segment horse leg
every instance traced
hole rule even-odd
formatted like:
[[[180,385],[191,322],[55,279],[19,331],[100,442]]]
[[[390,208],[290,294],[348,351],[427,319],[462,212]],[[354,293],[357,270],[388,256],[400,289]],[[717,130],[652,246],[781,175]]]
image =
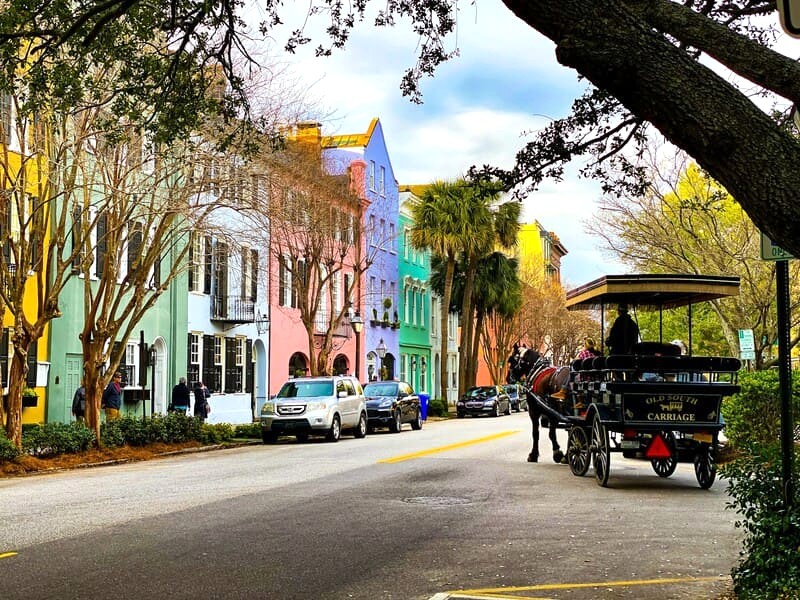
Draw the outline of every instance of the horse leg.
[[[532,434],[533,444],[532,449],[527,459],[528,462],[538,462],[539,453],[538,449],[539,437],[539,415],[537,410],[535,410],[535,404],[532,404],[529,400],[528,407],[528,413],[531,421],[532,429]]]
[[[556,427],[555,423],[551,420],[549,428],[549,438],[552,444],[553,450],[553,458],[554,462],[558,463],[562,463],[564,460],[564,453],[560,449],[560,447],[557,441],[556,432]]]

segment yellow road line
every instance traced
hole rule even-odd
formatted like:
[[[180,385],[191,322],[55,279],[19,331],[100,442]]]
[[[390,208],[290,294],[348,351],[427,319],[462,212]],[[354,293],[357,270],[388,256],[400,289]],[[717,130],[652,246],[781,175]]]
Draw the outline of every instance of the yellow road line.
[[[560,590],[610,586],[623,587],[645,585],[654,585],[676,583],[689,583],[704,582],[727,579],[723,576],[706,577],[670,578],[643,580],[632,580],[610,581],[590,583],[574,583],[544,584],[529,586],[475,589],[460,590],[449,592],[452,594],[482,594],[534,591],[549,590]]]
[[[8,552],[4,553],[0,553],[0,559],[12,557],[17,555],[17,552]]]
[[[475,439],[439,447],[429,449],[413,453],[406,454],[388,458],[377,461],[379,463],[396,463],[446,451],[490,441],[518,433],[520,430],[511,430]]]

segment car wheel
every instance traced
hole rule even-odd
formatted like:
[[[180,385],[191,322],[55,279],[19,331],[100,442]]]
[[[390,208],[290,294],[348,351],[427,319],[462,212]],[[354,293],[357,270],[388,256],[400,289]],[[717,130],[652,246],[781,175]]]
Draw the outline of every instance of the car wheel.
[[[330,442],[338,442],[341,436],[341,424],[340,419],[338,415],[334,415],[333,420],[331,426],[328,431],[326,436],[326,440]]]
[[[390,424],[390,431],[393,433],[399,433],[402,427],[401,414],[399,410],[398,410],[393,413],[393,418]]]
[[[492,415],[494,417],[498,417],[500,416],[499,403],[496,402],[494,405]]]
[[[309,438],[309,434],[305,432],[301,432],[303,433],[297,433],[295,436],[298,442],[303,442],[301,443],[307,442]]]
[[[266,431],[262,430],[262,440],[264,444],[273,444],[277,442],[278,437],[277,433],[270,431]]]
[[[419,430],[422,428],[423,424],[421,417],[421,414],[419,410],[417,410],[415,416],[414,420],[412,420],[411,425],[412,429],[415,430]]]
[[[511,414],[511,407],[510,403],[506,405],[506,409],[504,413],[507,416]]]
[[[357,438],[362,438],[366,437],[367,433],[367,420],[366,415],[362,412],[359,418],[358,424],[354,431],[354,436]]]

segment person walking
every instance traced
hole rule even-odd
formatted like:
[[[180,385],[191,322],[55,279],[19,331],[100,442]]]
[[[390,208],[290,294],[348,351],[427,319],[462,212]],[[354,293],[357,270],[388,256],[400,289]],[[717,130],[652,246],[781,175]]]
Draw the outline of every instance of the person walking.
[[[82,380],[80,385],[74,393],[72,405],[72,413],[78,422],[84,422],[85,420],[86,399],[85,388]]]
[[[173,387],[170,406],[170,411],[181,413],[185,415],[190,405],[190,390],[187,385],[185,377],[179,377],[179,383]]]
[[[101,407],[105,412],[107,422],[112,421],[119,418],[121,405],[121,384],[122,376],[121,372],[116,371],[111,380],[104,390],[101,401]]]
[[[210,392],[206,386],[204,385],[202,381],[198,381],[195,383],[194,394],[194,416],[203,421],[208,417],[209,409],[208,399],[210,398]]]

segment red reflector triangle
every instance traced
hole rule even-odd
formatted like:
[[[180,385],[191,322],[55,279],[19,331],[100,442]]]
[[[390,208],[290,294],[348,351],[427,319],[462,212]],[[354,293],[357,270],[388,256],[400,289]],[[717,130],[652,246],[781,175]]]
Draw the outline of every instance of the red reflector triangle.
[[[654,436],[650,444],[645,451],[645,457],[651,459],[664,459],[672,457],[672,453],[668,445],[660,434]]]

